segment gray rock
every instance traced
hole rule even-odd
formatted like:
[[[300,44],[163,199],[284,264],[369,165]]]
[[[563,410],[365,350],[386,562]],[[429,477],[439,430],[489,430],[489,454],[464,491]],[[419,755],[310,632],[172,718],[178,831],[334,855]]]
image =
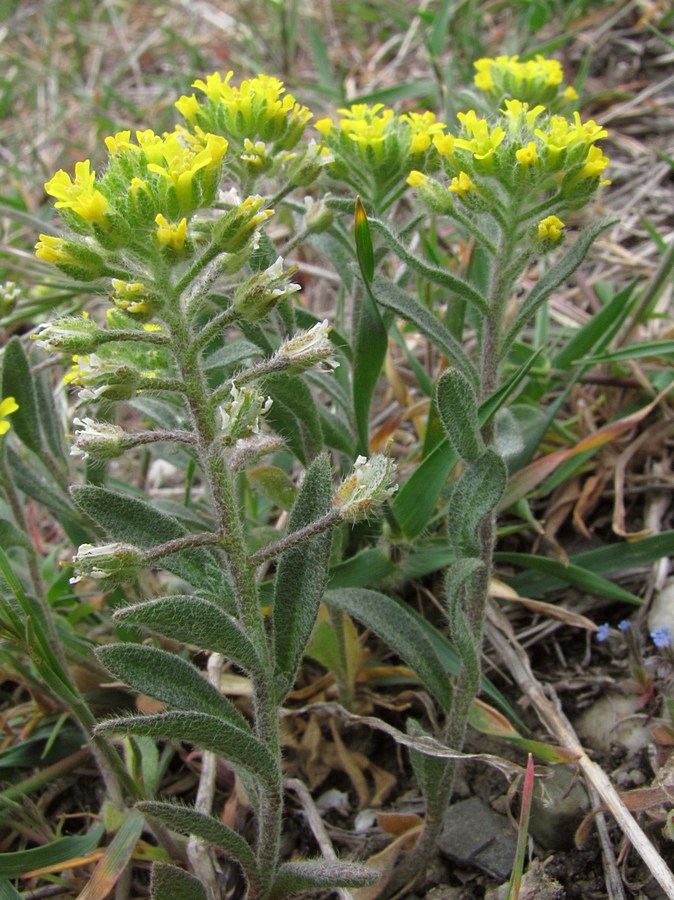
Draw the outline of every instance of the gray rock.
[[[507,818],[495,812],[475,796],[450,806],[446,811],[438,844],[440,851],[451,860],[459,865],[474,866],[501,882],[510,875],[516,850],[517,837]]]
[[[573,847],[575,832],[590,809],[590,801],[582,781],[573,767],[561,766],[554,766],[549,768],[544,776],[536,778],[529,825],[529,832],[540,845],[548,849],[567,849]]]

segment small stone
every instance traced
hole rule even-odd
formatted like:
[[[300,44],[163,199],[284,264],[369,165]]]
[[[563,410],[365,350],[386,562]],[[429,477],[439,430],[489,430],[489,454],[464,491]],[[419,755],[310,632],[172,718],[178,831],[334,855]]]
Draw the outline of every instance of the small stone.
[[[438,843],[440,851],[458,865],[475,866],[492,877],[502,881],[509,877],[515,856],[517,840],[515,832],[507,818],[495,812],[476,797],[449,806],[445,814],[442,830]]]
[[[575,832],[589,811],[590,803],[586,790],[576,771],[572,767],[556,766],[549,768],[544,776],[536,777],[529,824],[529,832],[538,843],[547,849],[565,849],[573,847]]]

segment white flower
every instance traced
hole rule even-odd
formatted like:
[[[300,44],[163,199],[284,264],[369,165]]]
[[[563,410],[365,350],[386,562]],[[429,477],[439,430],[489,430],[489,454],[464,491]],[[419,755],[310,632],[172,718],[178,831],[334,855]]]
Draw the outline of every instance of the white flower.
[[[230,392],[231,402],[219,408],[221,419],[221,429],[225,443],[232,444],[238,440],[252,434],[258,434],[260,430],[260,419],[269,411],[274,401],[269,397],[265,397],[251,388],[238,388],[233,384]]]

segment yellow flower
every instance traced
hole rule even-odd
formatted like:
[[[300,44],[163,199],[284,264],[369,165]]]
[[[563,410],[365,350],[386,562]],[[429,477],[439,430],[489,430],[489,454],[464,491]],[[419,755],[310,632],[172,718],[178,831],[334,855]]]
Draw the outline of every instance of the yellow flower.
[[[536,164],[539,160],[537,153],[536,145],[534,141],[529,141],[526,147],[524,147],[516,151],[515,155],[517,160],[522,166],[527,167]]]
[[[431,146],[431,142],[434,136],[439,135],[443,132],[446,126],[441,122],[436,122],[435,114],[429,111],[421,113],[410,113],[401,115],[398,121],[406,123],[410,127],[412,134],[412,138],[410,146],[410,153],[415,154],[419,154],[424,152]]]
[[[454,153],[455,143],[454,137],[450,134],[446,133],[447,134],[436,134],[433,138],[433,143],[440,156],[449,157]]]
[[[19,406],[16,402],[14,397],[8,397],[0,402],[0,436],[5,434],[10,429],[10,424],[5,418],[18,410]]]
[[[224,79],[217,72],[207,77],[206,82],[197,79],[192,86],[205,93],[212,104],[225,110],[225,131],[243,140],[244,136],[252,140],[257,136],[267,141],[283,140],[284,148],[288,149],[299,140],[305,125],[312,117],[310,110],[299,104],[291,94],[286,94],[283,82],[273,77],[262,74],[252,79],[245,80],[237,87],[229,84],[234,72],[229,71]],[[196,114],[194,103],[188,98],[181,98],[181,110],[188,119]]]
[[[609,164],[610,160],[602,151],[599,147],[593,145],[589,147],[586,159],[583,167],[577,175],[572,179],[571,184],[574,184],[584,179],[599,177]],[[610,184],[610,180],[602,179],[600,185],[605,186]]]
[[[452,178],[451,184],[449,185],[448,190],[457,193],[462,197],[466,194],[476,189],[474,184],[466,172],[461,171],[457,177]]]
[[[566,226],[557,216],[551,215],[539,222],[537,228],[539,239],[556,243],[561,239],[563,230]]]
[[[39,234],[40,240],[35,246],[35,253],[38,258],[55,265],[61,263],[76,263],[77,261],[63,249],[64,241],[62,238],[43,234]]]
[[[162,245],[169,247],[174,250],[178,251],[183,250],[187,234],[187,220],[185,217],[177,224],[169,223],[161,213],[156,216],[155,221],[158,226],[156,233],[157,241]]]
[[[95,186],[95,172],[90,171],[90,160],[77,162],[75,168],[75,181],[63,170],[59,170],[44,186],[47,193],[57,199],[56,208],[69,208],[88,222],[102,224],[110,207],[106,198]]]
[[[196,120],[200,107],[196,96],[193,94],[188,97],[184,95],[175,102],[175,106],[181,114],[189,123],[194,124]]]
[[[545,111],[545,107],[541,103],[529,110],[529,104],[516,99],[505,99],[505,108],[499,111],[509,120],[510,130],[514,132],[518,130],[524,122],[529,128],[533,128],[536,119]]]
[[[412,170],[406,180],[407,184],[414,188],[418,188],[422,186],[427,183],[429,179],[427,175],[417,170]]]
[[[472,152],[474,159],[490,165],[495,150],[501,143],[505,137],[505,130],[499,126],[491,130],[486,119],[478,119],[475,110],[470,110],[466,113],[458,113],[458,117],[465,129],[471,137],[470,139],[460,138],[455,139],[455,146]]]
[[[317,121],[314,126],[323,136],[328,135],[332,131],[334,127],[334,123],[328,116]]]

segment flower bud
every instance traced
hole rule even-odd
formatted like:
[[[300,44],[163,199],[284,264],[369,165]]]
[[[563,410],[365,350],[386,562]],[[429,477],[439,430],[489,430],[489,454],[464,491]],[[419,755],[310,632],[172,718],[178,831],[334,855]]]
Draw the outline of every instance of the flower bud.
[[[283,270],[283,259],[279,256],[273,265],[267,269],[254,275],[238,288],[234,298],[234,305],[241,316],[248,321],[254,321],[263,317],[281,300],[300,290],[300,285],[289,281],[290,277],[298,267],[292,265],[288,270]]]
[[[101,256],[81,241],[68,240],[50,235],[41,234],[39,242],[35,246],[35,253],[36,257],[54,265],[70,277],[80,281],[89,281],[97,279],[104,273],[105,263]]]
[[[81,316],[65,317],[50,323],[41,324],[35,333],[31,335],[31,339],[37,340],[39,346],[50,352],[67,352],[73,354],[86,354],[96,350],[105,338],[105,331],[99,327],[85,315]]]
[[[76,418],[72,421],[79,429],[75,433],[73,446],[70,451],[70,456],[79,456],[84,459],[90,457],[101,460],[116,458],[129,446],[130,442],[125,439],[125,433],[122,428],[114,424],[106,422],[98,422],[90,418]]]
[[[336,368],[340,365],[333,357],[333,347],[328,338],[328,334],[331,329],[327,319],[314,325],[311,329],[297,334],[282,345],[277,352],[276,358],[287,364],[286,372],[297,373],[316,365],[326,371]]]
[[[236,207],[228,211],[219,219],[214,228],[213,237],[214,242],[226,253],[237,253],[245,248],[254,236],[258,226],[273,214],[273,210],[262,208],[264,204],[264,198],[258,195],[248,197]]]
[[[108,579],[118,582],[128,580],[135,577],[144,566],[144,562],[142,552],[134,546],[118,543],[112,543],[99,546],[84,544],[79,547],[77,553],[72,559],[77,573],[69,580],[71,584],[78,583],[84,576],[95,580]]]
[[[334,162],[335,158],[329,148],[311,139],[304,154],[293,160],[288,168],[287,175],[289,183],[295,186],[305,186],[313,183],[320,173],[322,169]]]
[[[353,472],[342,482],[333,498],[332,504],[339,512],[342,518],[348,521],[355,522],[366,517],[380,506],[397,491],[398,487],[392,480],[393,473],[395,466],[389,458],[381,454],[377,454],[368,459],[361,455],[355,460]]]

